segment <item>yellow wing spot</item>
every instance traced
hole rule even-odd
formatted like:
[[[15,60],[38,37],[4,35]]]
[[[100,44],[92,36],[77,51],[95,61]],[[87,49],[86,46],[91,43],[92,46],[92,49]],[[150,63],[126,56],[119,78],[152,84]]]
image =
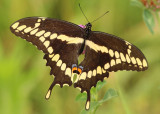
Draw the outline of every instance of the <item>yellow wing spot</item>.
[[[140,64],[139,68],[142,69],[142,66]]]
[[[136,58],[137,63],[138,65],[142,65],[142,63],[140,59],[138,58]]]
[[[74,44],[83,43],[83,40],[78,39],[80,38],[75,38],[75,39],[68,42],[67,44],[73,44],[76,43]]]
[[[59,39],[62,41],[66,41],[66,42],[71,44],[72,43],[77,43],[75,44],[81,43],[85,40],[83,39],[78,37],[74,38],[76,37],[71,37],[64,35],[60,35],[56,38]]]
[[[19,32],[19,30],[15,30],[15,32]]]
[[[18,27],[19,23],[20,22],[17,22],[13,24],[12,27],[14,29],[16,29]]]
[[[90,47],[92,49],[97,52],[100,51],[103,53],[103,52],[108,53],[108,48],[104,47],[105,46],[101,46],[99,45],[94,43],[94,42],[87,40],[86,41],[86,45]]]
[[[61,66],[62,62],[62,60],[59,60],[56,65],[59,66]]]
[[[114,53],[112,49],[109,49],[109,53],[112,58],[114,55]]]
[[[86,106],[85,105],[86,110],[88,110],[90,106],[90,101],[87,101]]]
[[[44,35],[44,37],[46,37],[50,36],[51,32],[46,32]]]
[[[115,65],[116,64],[114,59],[112,59],[110,63],[111,67]]]
[[[127,51],[130,57],[131,52],[130,48],[129,50],[128,48]]]
[[[37,29],[35,29],[29,33],[32,35],[33,35],[38,31],[38,27]]]
[[[121,60],[124,62],[126,62],[126,59],[123,53],[120,53]]]
[[[66,68],[66,64],[64,62],[61,67],[61,69],[63,72]]]
[[[147,67],[147,62],[144,58],[143,61],[143,67]]]
[[[67,76],[71,77],[71,69],[70,68],[66,68],[65,75],[69,75]]]
[[[52,62],[53,61],[57,62],[59,60],[60,56],[61,55],[57,54],[52,58]]]
[[[126,59],[129,64],[131,61],[127,53],[126,55]]]
[[[118,58],[119,58],[119,54],[116,50],[115,52],[115,57]]]
[[[54,54],[50,55],[49,54],[49,58],[53,58]]]
[[[105,71],[106,70],[110,68],[109,62],[108,64],[107,62],[104,66]]]
[[[128,48],[131,49],[131,45],[129,45]]]
[[[102,74],[102,70],[100,66],[98,66],[97,69],[97,74]]]
[[[38,39],[42,42],[46,41],[44,40],[46,39],[42,36]]]
[[[63,86],[69,86],[69,84],[63,84]]]
[[[48,90],[48,91],[45,97],[46,99],[50,99],[49,98],[51,94],[51,90]]]
[[[87,77],[90,78],[91,78],[92,74],[92,72],[91,69],[88,73]]]
[[[43,22],[46,18],[44,18],[46,17],[42,18]]]
[[[137,65],[134,65],[134,67],[137,67]]]
[[[44,21],[46,18],[47,17],[38,17]]]
[[[120,59],[116,59],[116,64],[122,63],[121,62],[121,60]]]
[[[35,23],[35,27],[33,28],[36,28],[40,26],[40,23]]]
[[[79,80],[85,80],[87,75],[86,72],[84,72],[80,75]]]
[[[133,57],[131,57],[131,60],[133,64],[136,64],[136,59]]]
[[[41,19],[38,19],[37,22],[41,22]]]
[[[106,73],[106,69],[105,71],[102,67],[102,73]]]
[[[26,27],[28,28],[24,29],[24,32],[27,33],[31,31],[32,30],[34,29],[30,27]]]
[[[78,89],[81,91],[81,88],[79,87],[75,87]]]
[[[60,84],[58,83],[55,85],[60,86]]]
[[[45,41],[44,44],[47,49],[50,44],[50,42],[49,41]]]
[[[57,33],[53,33],[50,37],[51,41],[52,40],[56,38],[57,38]]]
[[[125,41],[127,46],[128,45],[131,44],[127,41]]]
[[[103,52],[108,53],[108,48],[107,48],[103,46],[101,46],[101,52],[103,53],[105,53]]]
[[[93,72],[93,76],[96,76],[96,70],[94,68]]]
[[[42,30],[36,33],[37,38],[38,37],[39,37],[45,33],[45,32],[46,31]]]
[[[26,25],[22,25],[18,27],[17,30],[21,31],[22,30],[26,28]]]

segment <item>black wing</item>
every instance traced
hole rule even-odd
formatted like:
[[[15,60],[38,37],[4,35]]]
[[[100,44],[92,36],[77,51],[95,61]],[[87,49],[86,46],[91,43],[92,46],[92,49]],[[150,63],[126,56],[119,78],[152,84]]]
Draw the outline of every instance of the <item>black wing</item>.
[[[148,68],[147,61],[145,57],[141,51],[135,46],[128,42],[121,39],[117,37],[106,33],[98,32],[92,32],[89,38],[89,40],[86,40],[86,44],[85,57],[83,61],[81,62],[79,66],[83,66],[83,71],[81,75],[78,77],[80,77],[77,83],[74,84],[74,87],[78,87],[81,88],[81,92],[86,91],[88,95],[87,97],[86,108],[87,109],[89,108],[90,96],[90,90],[92,86],[96,86],[96,85],[99,80],[103,81],[104,77],[108,77],[110,71],[125,70],[131,70],[142,71],[147,69]]]
[[[71,79],[72,71],[72,64],[78,64],[78,58],[80,47],[84,40],[83,38],[84,30],[80,27],[77,25],[68,22],[55,19],[52,19],[40,17],[28,17],[30,18],[26,18],[19,20],[11,25],[10,30],[16,35],[25,39],[35,45],[38,49],[42,50],[45,54],[44,59],[48,60],[47,61],[47,66],[51,66],[51,70],[50,74],[53,74],[55,77],[53,83],[52,83],[46,96],[47,100],[50,97],[51,91],[54,85],[58,84],[62,87],[65,85],[69,85],[69,87],[72,83]]]

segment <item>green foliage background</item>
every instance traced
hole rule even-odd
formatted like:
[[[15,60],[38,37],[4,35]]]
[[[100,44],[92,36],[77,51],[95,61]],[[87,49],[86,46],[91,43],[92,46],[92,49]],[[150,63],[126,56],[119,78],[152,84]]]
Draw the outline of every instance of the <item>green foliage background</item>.
[[[111,11],[108,14],[94,23],[92,29],[94,30],[106,32],[120,37],[134,44],[143,51],[149,63],[149,69],[144,72],[120,71],[116,73],[110,73],[110,78],[106,80],[107,84],[99,91],[99,96],[101,99],[109,88],[113,88],[117,90],[119,94],[119,97],[114,98],[100,106],[96,113],[101,114],[160,114],[160,78],[159,74],[160,70],[160,28],[157,21],[155,23],[154,34],[151,34],[149,30],[144,23],[143,18],[142,9],[131,5],[131,0],[59,0],[0,0],[0,114],[72,114],[79,114],[85,105],[85,102],[78,102],[75,100],[77,95],[79,94],[79,90],[72,87],[64,87],[62,90],[59,86],[54,87],[52,95],[50,100],[46,101],[44,97],[53,79],[49,74],[50,68],[45,66],[46,62],[43,59],[43,53],[27,42],[17,37],[10,32],[9,28],[12,23],[21,18],[33,16],[39,16],[56,18],[69,21],[78,24],[85,24],[87,23],[78,6],[78,3],[80,3],[87,17],[91,21],[98,17],[107,11]]]

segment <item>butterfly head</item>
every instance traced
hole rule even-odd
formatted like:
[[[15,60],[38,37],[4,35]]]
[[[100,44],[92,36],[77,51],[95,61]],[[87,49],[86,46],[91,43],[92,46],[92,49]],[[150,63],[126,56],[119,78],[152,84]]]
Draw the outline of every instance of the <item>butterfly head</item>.
[[[88,23],[85,25],[87,29],[91,30],[92,24],[90,23]]]

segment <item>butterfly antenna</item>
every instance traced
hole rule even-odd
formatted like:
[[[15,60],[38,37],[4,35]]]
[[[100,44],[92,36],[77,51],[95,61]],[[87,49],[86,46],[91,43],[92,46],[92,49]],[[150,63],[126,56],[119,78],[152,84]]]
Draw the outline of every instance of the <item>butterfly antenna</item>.
[[[103,15],[102,15],[90,23],[92,23],[96,21],[102,17],[110,11],[105,12]]]
[[[88,22],[89,22],[87,18],[82,9],[80,5],[80,4],[79,2],[79,7],[81,11],[85,17]]]

